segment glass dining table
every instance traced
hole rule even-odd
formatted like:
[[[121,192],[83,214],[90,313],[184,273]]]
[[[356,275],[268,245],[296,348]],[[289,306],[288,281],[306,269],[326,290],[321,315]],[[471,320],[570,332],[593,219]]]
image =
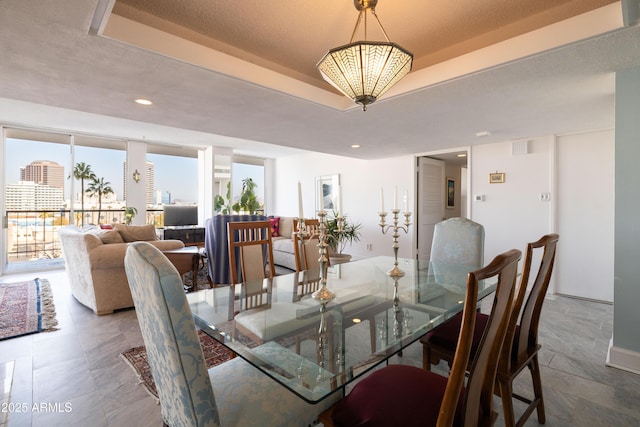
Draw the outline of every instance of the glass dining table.
[[[318,271],[305,271],[278,276],[258,282],[216,288],[189,293],[187,298],[197,326],[265,374],[270,376],[309,403],[316,403],[336,392],[417,340],[427,332],[462,310],[468,267],[445,265],[410,259],[399,259],[399,266],[405,274],[396,281],[386,273],[394,263],[393,257],[381,256],[330,266],[327,275],[327,286],[336,296],[324,305],[311,294],[321,286]],[[479,300],[495,291],[496,282],[479,284]]]

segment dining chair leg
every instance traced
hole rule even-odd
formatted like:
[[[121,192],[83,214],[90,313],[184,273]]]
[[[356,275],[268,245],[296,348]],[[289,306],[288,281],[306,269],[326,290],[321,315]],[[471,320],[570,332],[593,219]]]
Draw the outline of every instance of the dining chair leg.
[[[513,401],[512,384],[510,378],[498,378],[498,387],[499,393],[501,397],[503,410],[504,425],[507,427],[513,427],[516,425],[514,412]]]
[[[422,360],[423,368],[424,369],[428,371],[431,371],[431,349],[423,346]]]
[[[536,408],[537,408],[538,422],[544,424],[546,420],[542,388],[540,371],[538,359],[537,354],[532,358],[529,368],[531,373],[534,391],[535,400],[537,401]]]
[[[376,318],[372,317],[368,319],[370,327],[370,336],[371,348],[371,352],[373,355],[376,351],[376,326],[375,319]]]
[[[539,363],[536,354],[530,361],[527,366],[530,372],[532,380],[534,392],[534,396],[533,401],[527,398],[513,392],[512,378],[508,376],[498,376],[499,393],[502,400],[504,423],[505,427],[522,427],[536,408],[539,424],[545,424],[546,420],[542,390]],[[516,399],[527,404],[527,407],[518,420],[515,419],[513,403],[513,399]]]

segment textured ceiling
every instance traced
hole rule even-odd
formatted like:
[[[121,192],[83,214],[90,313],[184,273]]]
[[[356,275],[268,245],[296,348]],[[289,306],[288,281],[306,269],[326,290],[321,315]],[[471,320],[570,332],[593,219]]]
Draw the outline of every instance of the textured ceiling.
[[[474,0],[442,1],[380,0],[377,12],[390,38],[416,54],[415,69],[383,98],[363,112],[320,79],[314,66],[329,48],[348,42],[357,15],[351,0],[241,1],[207,0],[172,1],[94,0],[0,0],[0,47],[6,60],[0,61],[0,123],[183,145],[233,147],[241,154],[275,157],[301,149],[364,158],[378,158],[427,152],[487,143],[614,127],[614,77],[617,70],[640,66],[640,29],[636,18],[640,0],[618,2],[585,0],[575,1]],[[143,96],[155,102],[151,107],[140,107],[132,101]],[[477,131],[490,131],[490,137],[476,138]],[[412,9],[416,4],[428,4],[428,8]]]
[[[113,13],[288,75],[327,89],[327,85],[321,78],[315,65],[329,49],[349,42],[358,14],[351,0],[327,0],[316,2],[281,0],[263,1],[227,1],[193,0],[184,3],[172,0],[116,0]],[[532,31],[615,2],[615,0],[563,0],[543,1],[521,0],[436,0],[419,2],[414,0],[380,0],[376,9],[378,16],[390,39],[412,52],[415,58],[414,71]],[[369,17],[367,40],[384,40],[383,36],[375,20]],[[364,38],[363,24],[355,40]]]

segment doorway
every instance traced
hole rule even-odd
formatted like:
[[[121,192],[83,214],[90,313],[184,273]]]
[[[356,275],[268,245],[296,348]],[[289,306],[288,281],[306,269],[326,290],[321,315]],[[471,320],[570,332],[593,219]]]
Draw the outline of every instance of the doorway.
[[[468,149],[442,153],[436,153],[418,157],[416,171],[417,204],[416,229],[417,235],[416,242],[418,259],[429,260],[434,227],[436,223],[448,218],[469,216],[468,201]]]

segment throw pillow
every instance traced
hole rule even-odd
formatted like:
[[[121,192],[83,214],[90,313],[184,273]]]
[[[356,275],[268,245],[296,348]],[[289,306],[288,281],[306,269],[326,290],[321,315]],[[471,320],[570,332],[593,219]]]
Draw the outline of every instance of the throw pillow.
[[[124,224],[115,224],[114,229],[120,233],[124,241],[124,242],[145,241],[150,241],[157,240],[157,236],[156,234],[154,225],[150,224],[142,226],[128,226]]]
[[[100,224],[100,229],[107,230],[111,230],[113,229],[113,225],[111,224]]]
[[[280,217],[271,217],[270,219],[269,217],[271,231],[272,237],[278,237],[279,235],[279,225]]]
[[[104,244],[124,243],[124,241],[121,235],[118,231],[114,230],[105,230],[105,231],[98,233],[98,236]]]

